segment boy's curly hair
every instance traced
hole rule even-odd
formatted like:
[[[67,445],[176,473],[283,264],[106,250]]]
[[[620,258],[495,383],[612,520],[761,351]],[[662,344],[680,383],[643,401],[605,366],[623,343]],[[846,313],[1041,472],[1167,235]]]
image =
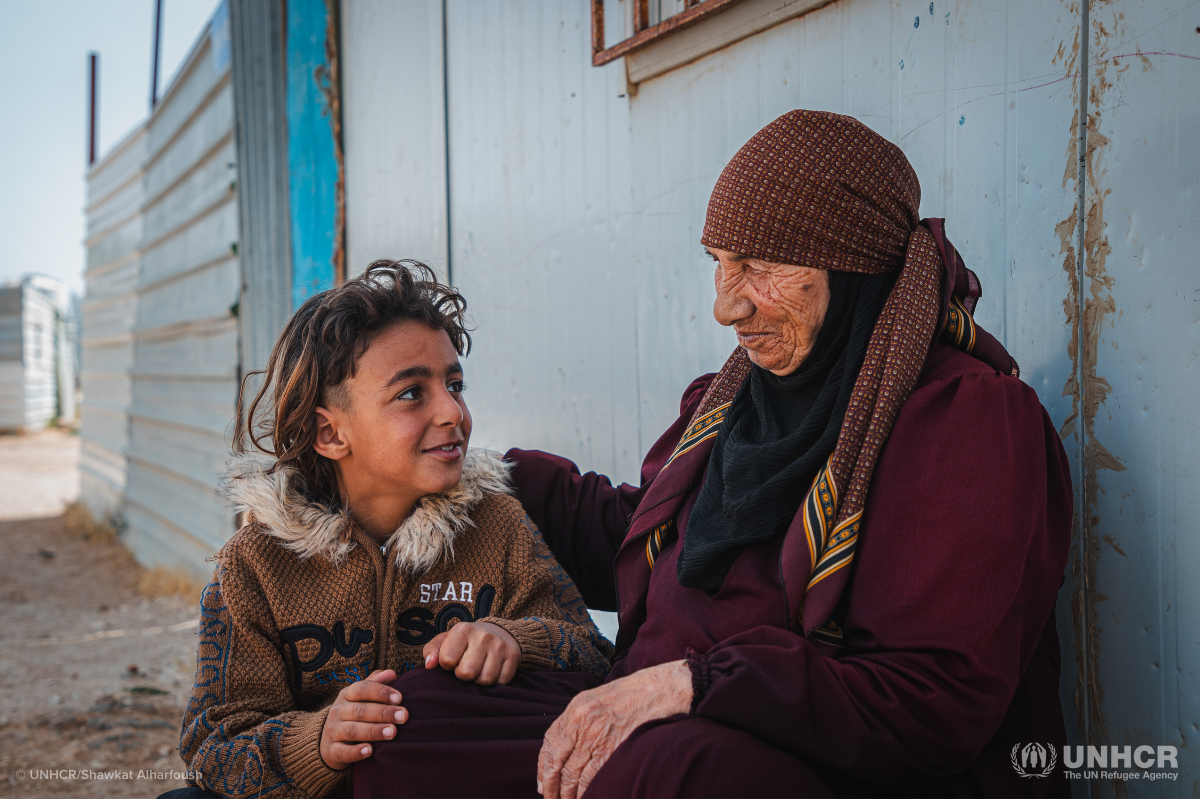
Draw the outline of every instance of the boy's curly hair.
[[[287,467],[295,469],[303,480],[303,489],[310,499],[335,507],[340,501],[334,464],[314,450],[316,431],[314,410],[321,405],[344,409],[349,401],[343,382],[355,374],[356,364],[378,332],[397,322],[416,320],[447,333],[458,355],[467,355],[472,341],[465,322],[466,300],[453,289],[438,282],[435,273],[425,264],[411,260],[377,260],[360,276],[309,298],[288,321],[274,346],[265,369],[246,374],[240,386],[232,451],[239,455],[255,450],[276,457],[270,472]],[[247,381],[255,375],[267,376],[243,415]],[[264,398],[270,396],[270,408],[262,408]]]

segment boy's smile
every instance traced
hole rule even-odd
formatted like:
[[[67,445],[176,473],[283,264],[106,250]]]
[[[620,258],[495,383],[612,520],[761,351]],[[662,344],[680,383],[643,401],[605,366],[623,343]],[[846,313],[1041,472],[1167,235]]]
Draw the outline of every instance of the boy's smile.
[[[375,538],[384,542],[412,510],[422,496],[448,491],[460,482],[472,421],[463,396],[462,365],[447,333],[413,320],[397,323],[376,334],[356,363],[355,374],[342,384],[343,392],[331,393],[345,398],[346,409],[331,403],[315,411],[318,429],[315,450],[335,462],[340,491],[354,519]]]

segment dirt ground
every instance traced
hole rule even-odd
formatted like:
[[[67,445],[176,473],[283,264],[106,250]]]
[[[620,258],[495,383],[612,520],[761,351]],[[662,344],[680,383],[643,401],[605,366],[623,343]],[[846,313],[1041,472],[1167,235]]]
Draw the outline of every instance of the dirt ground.
[[[120,544],[84,541],[66,531],[62,508],[78,494],[79,437],[56,430],[34,435],[0,437],[0,540],[4,554],[0,561],[0,797],[151,797],[184,784],[177,748],[182,713],[191,684],[195,653],[196,604],[182,597],[145,598],[137,592],[141,570]]]

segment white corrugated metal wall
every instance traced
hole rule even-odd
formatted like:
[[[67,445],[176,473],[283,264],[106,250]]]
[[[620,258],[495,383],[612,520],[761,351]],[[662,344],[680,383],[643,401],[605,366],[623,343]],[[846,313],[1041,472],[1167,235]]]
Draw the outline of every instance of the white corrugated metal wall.
[[[238,382],[238,335],[236,315],[240,281],[237,253],[238,215],[228,13],[221,5],[147,122],[142,235],[134,341],[128,487],[126,501],[127,541],[143,564],[185,564],[201,577],[209,571],[205,561],[233,532],[232,518],[213,490],[228,453],[227,430],[232,420]]]
[[[374,259],[402,257],[418,259],[443,272],[447,263],[445,127],[441,5],[425,0],[397,0],[388,3],[346,2],[342,7],[343,53],[341,57],[343,73],[354,77],[343,81],[342,96],[346,205],[357,210],[347,217],[346,244],[348,274],[359,274]]]
[[[978,321],[1007,344],[1058,426],[1084,483],[1090,539],[1062,594],[1063,688],[1071,740],[1098,743],[1184,745],[1199,723],[1194,653],[1197,606],[1179,576],[1193,562],[1188,504],[1197,481],[1191,438],[1195,412],[1195,272],[1186,260],[1197,244],[1197,95],[1200,7],[1169,2],[1093,3],[1090,31],[1087,311],[1082,364],[1074,347],[1077,113],[1080,90],[1080,5],[1067,3],[844,0],[791,19],[630,88],[624,61],[591,68],[588,3],[447,1],[445,25],[448,179],[439,186],[437,120],[424,99],[407,125],[389,124],[401,97],[437,98],[430,59],[410,82],[403,69],[383,70],[368,56],[399,40],[417,52],[437,53],[437,42],[406,40],[440,34],[427,6],[404,27],[400,7],[372,0],[343,0],[349,274],[365,267],[354,233],[393,212],[393,236],[377,238],[392,257],[422,253],[429,228],[406,232],[403,203],[422,194],[417,181],[398,192],[398,162],[420,164],[431,207],[448,191],[451,270],[477,321],[476,349],[467,366],[478,444],[547,448],[619,479],[635,480],[640,457],[676,415],[679,393],[695,375],[718,368],[735,343],[711,318],[711,269],[698,244],[709,192],[724,164],[751,134],[784,111],[803,106],[854,115],[903,148],[923,182],[922,215],[947,217],[947,232],[984,283]],[[1153,796],[1179,787],[1148,781],[1093,789]],[[784,0],[744,0],[736,14],[779,13]],[[1074,618],[1070,602],[1087,575],[1089,609]],[[1185,747],[1179,762],[1189,786],[1200,773]],[[1072,710],[1085,695],[1095,700],[1090,720]],[[622,4],[611,1],[606,19],[619,27]],[[1078,437],[1087,428],[1087,449],[1080,473]]]
[[[81,500],[98,519],[110,519],[121,509],[128,476],[129,409],[132,395],[133,329],[137,306],[137,292],[143,224],[142,207],[146,137],[145,128],[140,124],[88,172],[86,295],[82,307],[80,386],[83,394],[80,415],[81,453],[80,464]]]
[[[147,121],[89,174],[89,270],[84,325],[84,495],[95,514],[121,513],[127,542],[142,564],[186,567],[198,577],[207,577],[206,559],[233,533],[232,516],[216,497],[215,485],[228,454],[227,431],[234,415],[239,367],[237,316],[240,279],[237,251],[239,217],[228,8],[220,6]]]
[[[1087,272],[1082,287],[1087,303],[1082,364],[1086,457],[1085,510],[1090,523],[1087,559],[1080,567],[1090,584],[1087,613],[1090,633],[1092,728],[1114,745],[1163,743],[1180,747],[1181,784],[1150,788],[1142,780],[1104,787],[1105,793],[1194,795],[1200,791],[1200,595],[1193,576],[1200,561],[1200,491],[1200,281],[1200,51],[1200,4],[1166,1],[1092,4],[1090,47],[1086,223]]]
[[[238,317],[243,375],[264,368],[277,335],[292,313],[292,286],[286,116],[287,77],[279,65],[285,63],[285,9],[283,3],[265,3],[258,0],[230,0],[230,10],[240,212],[241,216],[238,258],[243,272]],[[248,391],[252,393],[261,385],[253,382]]]

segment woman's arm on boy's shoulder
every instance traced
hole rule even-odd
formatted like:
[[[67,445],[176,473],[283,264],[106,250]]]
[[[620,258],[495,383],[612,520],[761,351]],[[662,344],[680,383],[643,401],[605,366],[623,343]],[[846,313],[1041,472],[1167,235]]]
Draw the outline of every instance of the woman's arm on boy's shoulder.
[[[226,797],[270,796],[323,796],[347,774],[327,767],[320,755],[320,742],[328,708],[313,712],[298,711],[288,684],[289,674],[283,657],[265,632],[272,624],[267,600],[252,572],[235,558],[224,558],[202,593],[196,677],[184,717],[179,752],[196,777],[195,784]]]
[[[497,625],[513,636],[521,647],[521,667],[528,669],[561,669],[605,676],[615,649],[594,624],[583,599],[571,579],[558,563],[533,523],[515,499],[505,498],[512,531],[506,570],[506,588],[502,607],[492,609],[492,616],[479,620]]]
[[[575,580],[590,604],[599,609],[616,610],[616,602],[613,569],[616,554],[625,536],[630,516],[636,508],[649,484],[638,488],[625,483],[614,487],[608,477],[592,472],[582,474],[574,463],[557,455],[533,450],[510,449],[503,458],[512,465],[510,475],[516,495],[534,523],[544,534],[559,562]]]
[[[628,484],[613,485],[608,477],[594,472],[583,474],[573,462],[559,456],[535,450],[510,449],[503,458],[511,464],[510,476],[515,494],[534,524],[541,532],[558,562],[574,580],[590,608],[609,611],[617,610],[613,564],[628,530],[630,519],[656,476],[673,452],[715,375],[707,374],[693,381],[682,396],[679,416],[650,449],[642,465],[639,486]]]

